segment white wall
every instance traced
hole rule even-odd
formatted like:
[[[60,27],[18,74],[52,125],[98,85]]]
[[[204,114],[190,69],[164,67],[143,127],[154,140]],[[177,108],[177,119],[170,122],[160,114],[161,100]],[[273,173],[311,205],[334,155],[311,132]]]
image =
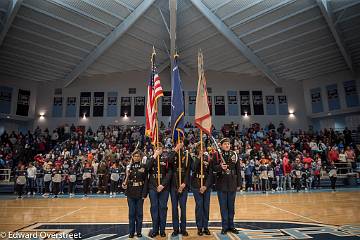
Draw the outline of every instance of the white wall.
[[[92,117],[92,111],[90,117],[85,120],[78,117],[74,118],[51,118],[54,93],[54,89],[62,86],[53,84],[43,84],[39,85],[39,94],[37,100],[36,109],[36,113],[45,112],[46,117],[43,121],[37,117],[34,122],[34,128],[38,125],[43,128],[48,127],[52,129],[65,123],[82,125],[96,127],[102,124],[106,125],[113,124],[140,124],[145,122],[145,117],[130,117],[126,119],[119,117],[120,113],[120,96],[146,96],[146,81],[149,76],[149,72],[129,72],[125,73],[121,73],[93,76],[95,77],[84,77],[75,81],[73,84],[63,90],[63,116],[65,116],[66,100],[67,96],[77,96],[77,117],[79,110],[79,98],[80,92],[87,91],[93,92],[98,91],[103,92],[118,91],[118,117],[106,117],[107,98],[105,93],[104,117]],[[225,102],[226,116],[213,116],[213,122],[217,128],[224,124],[233,121],[247,126],[249,123],[258,122],[265,125],[271,121],[275,124],[283,122],[292,129],[302,128],[307,130],[308,124],[308,120],[303,107],[305,105],[303,93],[298,90],[303,88],[301,82],[282,84],[283,89],[283,93],[278,95],[287,95],[289,108],[295,110],[295,117],[291,118],[288,116],[274,115],[270,116],[266,115],[258,116],[251,115],[247,120],[240,116],[228,116],[227,107],[227,91],[231,90],[239,92],[241,90],[263,90],[263,96],[268,95],[275,95],[275,85],[264,77],[257,77],[246,75],[212,72],[206,72],[207,86],[212,88],[212,92],[211,96],[225,96]],[[188,106],[188,99],[187,95],[188,91],[196,91],[197,85],[197,73],[193,72],[190,77],[181,71],[181,76],[185,93],[185,101],[186,113]],[[165,91],[171,91],[170,82],[170,75],[169,71],[165,71],[160,74],[162,84]],[[134,95],[128,95],[128,88],[132,87],[136,88],[138,92]],[[170,121],[170,117],[163,117],[159,113],[159,121],[163,120],[166,124]],[[194,116],[186,116],[185,121],[194,122]],[[264,98],[264,109],[265,107],[265,96]]]
[[[312,122],[320,128],[327,127],[337,128],[341,131],[342,126],[348,126],[352,129],[355,129],[360,122],[360,107],[354,107],[348,108],[346,104],[343,82],[351,80],[355,80],[357,89],[358,97],[360,100],[360,77],[352,75],[349,71],[343,71],[321,76],[313,79],[303,80],[303,91],[305,102],[307,115],[310,117]],[[337,84],[338,91],[340,103],[340,110],[329,111],[327,95],[327,91],[326,87],[332,84]],[[314,114],[312,113],[311,98],[310,90],[314,88],[321,88],[321,97],[323,105],[323,112]]]

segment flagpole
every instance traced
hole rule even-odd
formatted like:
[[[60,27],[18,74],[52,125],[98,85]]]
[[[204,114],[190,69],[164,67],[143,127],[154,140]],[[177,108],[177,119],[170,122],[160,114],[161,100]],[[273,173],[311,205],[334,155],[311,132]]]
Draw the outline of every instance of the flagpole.
[[[179,172],[179,188],[181,184],[181,152],[180,154],[181,150],[179,148],[178,153],[178,162],[179,168],[178,166]],[[180,144],[180,133],[177,129],[178,135],[177,133],[178,137],[178,144]]]
[[[203,187],[203,132],[201,128],[200,129],[200,154],[201,152],[200,157],[201,160],[200,165],[201,165],[200,170],[200,175],[201,187]]]
[[[155,104],[156,114],[156,119],[155,123],[156,131],[156,147],[158,150],[159,146],[159,130],[158,126],[157,111],[158,110],[157,99],[154,104]],[[151,56],[152,68],[152,78],[154,78],[155,60],[155,58],[156,54],[155,49],[153,45],[153,51]],[[158,185],[160,185],[160,157],[158,154],[157,159],[157,169],[158,169],[157,173],[157,177]]]

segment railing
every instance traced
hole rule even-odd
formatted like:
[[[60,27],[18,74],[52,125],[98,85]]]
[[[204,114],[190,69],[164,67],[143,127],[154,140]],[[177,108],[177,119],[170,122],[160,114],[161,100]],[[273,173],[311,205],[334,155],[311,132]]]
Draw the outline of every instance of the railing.
[[[11,169],[0,169],[0,182],[10,182],[11,173]]]

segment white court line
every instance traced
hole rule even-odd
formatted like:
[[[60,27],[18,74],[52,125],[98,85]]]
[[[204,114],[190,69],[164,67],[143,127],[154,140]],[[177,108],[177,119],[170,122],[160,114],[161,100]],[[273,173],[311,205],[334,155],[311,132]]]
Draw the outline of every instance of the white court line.
[[[54,219],[48,222],[53,222],[57,220],[66,216],[68,216],[85,208],[87,207],[84,207],[86,206],[82,207],[78,209],[73,211],[61,216]]]
[[[296,216],[309,220],[313,222],[320,223],[322,224],[323,222],[318,221],[311,218],[309,218],[305,216],[289,211],[278,207],[274,206],[270,204],[264,203],[260,203],[269,207],[271,207],[277,209],[284,212],[289,213]]]

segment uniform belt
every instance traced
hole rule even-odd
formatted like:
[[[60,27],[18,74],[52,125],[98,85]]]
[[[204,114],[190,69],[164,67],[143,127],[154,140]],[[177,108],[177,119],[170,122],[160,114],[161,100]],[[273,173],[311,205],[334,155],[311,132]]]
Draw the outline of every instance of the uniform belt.
[[[156,178],[158,177],[158,174],[152,174],[153,177]],[[159,174],[160,178],[162,178],[163,174]]]
[[[133,182],[132,181],[131,186],[136,187],[141,186],[145,183],[141,182]]]
[[[200,174],[196,174],[195,177],[201,179],[201,178],[205,178],[205,177],[204,173],[203,175]]]

